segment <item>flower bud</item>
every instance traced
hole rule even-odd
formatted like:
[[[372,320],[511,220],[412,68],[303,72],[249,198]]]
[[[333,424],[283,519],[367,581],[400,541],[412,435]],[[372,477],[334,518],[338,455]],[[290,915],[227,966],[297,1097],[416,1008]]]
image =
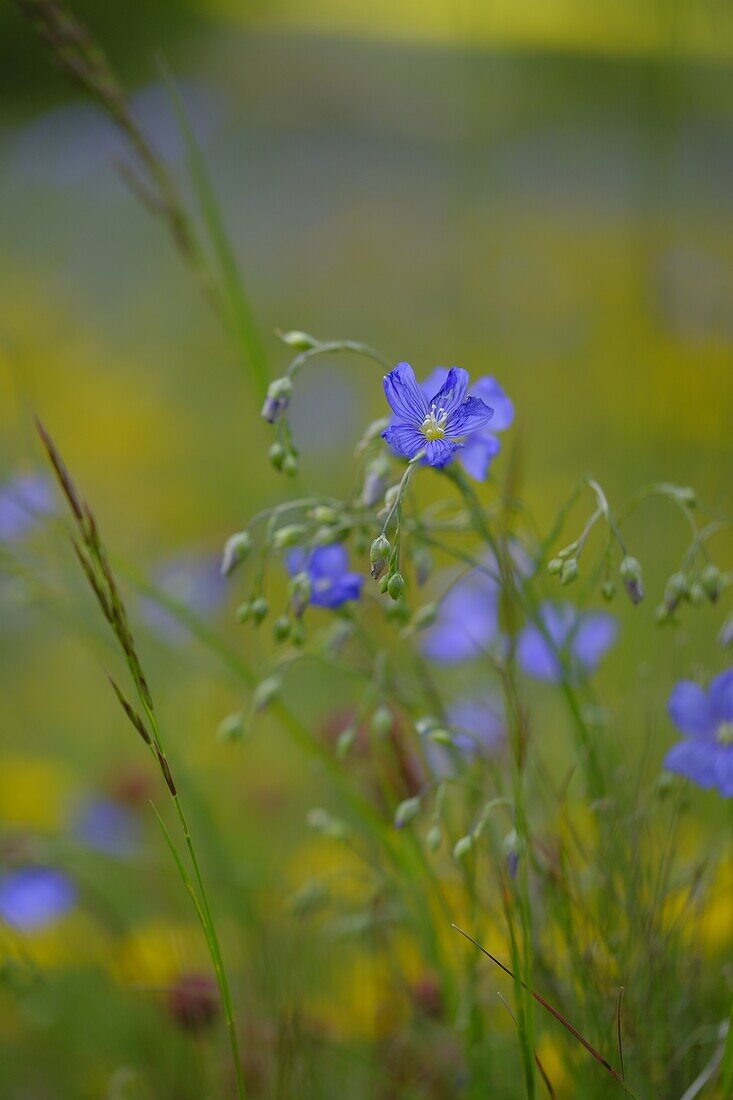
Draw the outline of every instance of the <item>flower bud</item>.
[[[637,559],[627,554],[623,559],[620,566],[620,574],[630,599],[633,604],[639,604],[644,597],[644,591],[641,565]]]
[[[391,731],[394,725],[394,717],[390,709],[385,706],[380,706],[374,711],[371,721],[371,728],[376,737],[386,737]]]
[[[366,469],[360,500],[361,504],[364,508],[372,508],[379,502],[386,490],[386,480],[389,474],[390,468],[389,462],[384,455],[380,456],[369,463]]]
[[[293,623],[291,634],[291,642],[294,646],[299,648],[303,646],[305,641],[305,628],[302,620],[298,619]]]
[[[309,350],[317,346],[318,342],[315,338],[304,332],[296,330],[285,332],[278,332],[279,338],[287,345],[297,350]]]
[[[400,490],[400,485],[396,484],[386,490],[384,500],[384,507],[385,511],[390,511],[396,502],[398,498]]]
[[[266,398],[261,411],[261,416],[269,423],[274,424],[280,417],[287,407],[294,387],[291,380],[286,375],[271,382],[268,388]]]
[[[670,619],[671,612],[666,602],[662,602],[657,605],[654,611],[654,620],[657,625],[662,625]]]
[[[688,599],[691,604],[696,607],[699,607],[703,605],[705,601],[705,591],[701,583],[695,581],[690,585],[688,593]]]
[[[684,572],[676,572],[670,576],[665,587],[664,602],[667,608],[670,612],[674,611],[678,605],[681,599],[685,598],[688,593],[688,579]]]
[[[282,469],[283,463],[286,456],[286,451],[284,447],[280,442],[277,441],[273,443],[269,449],[269,458],[272,465],[278,471]]]
[[[286,476],[292,477],[296,476],[299,470],[299,463],[297,457],[292,452],[285,455],[282,465],[282,470]]]
[[[601,589],[603,598],[609,602],[614,599],[616,592],[616,584],[610,577],[604,581]]]
[[[336,753],[339,759],[343,759],[353,745],[356,738],[357,731],[353,724],[345,728],[339,735],[336,745]]]
[[[472,836],[469,834],[460,838],[456,843],[453,850],[453,855],[456,860],[459,861],[466,857],[471,850],[474,842]]]
[[[309,516],[317,523],[322,524],[334,524],[339,518],[339,512],[331,506],[327,505],[319,505],[310,510]]]
[[[310,576],[307,572],[303,571],[297,574],[291,579],[289,587],[289,596],[292,609],[297,618],[302,617],[307,606],[310,601],[312,593],[312,582]]]
[[[718,600],[721,589],[721,577],[720,570],[713,563],[709,563],[702,571],[700,578],[700,582],[709,600],[714,603]]]
[[[426,836],[426,843],[430,852],[435,853],[440,847],[442,843],[443,837],[442,831],[439,825],[436,824],[431,827]]]
[[[407,799],[400,803],[396,810],[394,822],[396,828],[400,829],[411,822],[417,815],[421,808],[421,802],[419,797],[413,797]]]
[[[336,526],[324,526],[318,528],[314,534],[312,540],[313,546],[326,546],[331,545],[341,540],[344,534],[344,528]]]
[[[268,613],[269,609],[269,605],[267,601],[264,597],[261,596],[254,599],[251,604],[251,616],[255,623],[259,625],[264,619]]]
[[[272,542],[275,547],[279,549],[297,546],[302,543],[306,533],[306,527],[301,524],[290,524],[282,527],[276,530],[272,538]]]
[[[280,615],[275,621],[273,625],[273,635],[274,639],[277,643],[281,643],[287,640],[291,633],[292,629],[292,620],[286,615]]]
[[[380,534],[371,544],[370,553],[371,575],[373,579],[378,580],[386,567],[391,549],[390,544],[384,534]]]
[[[249,531],[245,530],[234,534],[225,542],[221,565],[221,574],[227,577],[246,556],[252,548],[252,539]]]
[[[260,682],[256,687],[254,691],[252,700],[255,711],[263,711],[276,698],[281,689],[282,683],[278,676],[273,675]]]
[[[564,586],[569,584],[576,580],[579,574],[579,570],[578,563],[576,558],[569,558],[562,563],[560,575],[560,583]]]
[[[395,573],[388,579],[387,591],[391,598],[395,601],[399,600],[404,591],[405,583],[403,576],[399,573]]]
[[[563,568],[563,559],[556,557],[549,561],[547,568],[548,573],[552,575],[559,575]]]
[[[244,715],[241,711],[230,714],[223,719],[218,726],[216,735],[218,740],[224,742],[231,742],[241,740],[244,732]]]
[[[386,594],[389,582],[389,578],[387,573],[380,578],[379,583],[379,590],[381,594]]]
[[[727,648],[733,646],[733,614],[731,614],[723,625],[719,633],[718,638],[719,643],[722,647]]]
[[[247,621],[251,617],[252,611],[252,601],[245,601],[239,605],[236,611],[236,617],[238,622],[243,623]]]
[[[574,556],[578,548],[578,541],[576,540],[558,552],[558,557],[563,560],[570,557]]]
[[[345,840],[348,836],[350,831],[344,822],[335,818],[327,811],[321,808],[312,808],[306,818],[308,826],[322,835],[335,840]]]

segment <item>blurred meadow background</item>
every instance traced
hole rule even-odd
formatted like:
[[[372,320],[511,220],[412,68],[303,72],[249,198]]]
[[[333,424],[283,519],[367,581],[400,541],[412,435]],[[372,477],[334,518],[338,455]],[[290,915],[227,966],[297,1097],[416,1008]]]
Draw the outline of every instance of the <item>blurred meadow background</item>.
[[[590,473],[619,504],[651,480],[691,485],[713,511],[730,509],[733,467],[733,9],[718,0],[555,0],[396,0],[365,5],[354,0],[165,0],[144,4],[73,4],[108,52],[144,129],[190,197],[184,142],[161,75],[161,57],[173,72],[215,185],[273,378],[288,362],[275,328],[364,341],[426,374],[440,363],[497,377],[516,404],[511,448],[522,491],[545,531],[582,473]],[[20,475],[46,474],[31,412],[44,419],[93,506],[114,557],[202,847],[242,1010],[246,1070],[257,1097],[462,1096],[444,1033],[431,1033],[431,987],[412,943],[399,956],[413,997],[385,995],[384,961],[354,926],[362,887],[333,846],[304,828],[310,807],[335,804],[331,781],[263,713],[241,743],[216,737],[220,722],[247,697],[229,652],[264,676],[271,636],[238,626],[234,610],[247,593],[218,575],[221,546],[256,511],[285,498],[290,488],[266,462],[270,436],[258,415],[262,399],[159,222],[137,201],[118,170],[121,141],[101,110],[68,84],[14,4],[0,7],[0,490]],[[11,1099],[214,1096],[223,1038],[203,1026],[208,1004],[185,984],[208,970],[204,943],[148,808],[157,784],[104,679],[116,660],[62,535],[59,494],[39,488],[40,523],[0,520],[0,845],[5,872],[37,862],[63,869],[76,889],[62,915],[22,939],[4,933],[0,1003],[0,1095]],[[647,604],[617,607],[623,636],[598,673],[599,697],[613,699],[613,736],[653,779],[674,737],[663,710],[672,683],[692,670],[724,668],[716,637],[730,607],[712,607],[659,631],[652,612],[686,545],[681,519],[661,501],[631,524],[636,551],[649,567]],[[366,423],[384,412],[380,369],[335,356],[303,376],[292,411],[304,483],[343,496],[352,482],[351,453]],[[289,676],[285,692],[325,744],[354,704],[353,684],[308,665]],[[622,1095],[598,1073],[573,1085],[576,1053],[560,1029],[542,1021],[540,1044],[559,1096]],[[733,895],[729,847],[727,872],[706,918],[702,958],[730,981]],[[726,805],[710,792],[691,791],[684,838],[691,852],[722,842]],[[540,704],[543,757],[561,774],[569,755],[554,705]],[[208,635],[196,637],[145,592],[150,580],[201,616]],[[311,919],[303,893],[322,878],[334,881],[341,913]],[[495,1079],[492,1096],[524,1095],[506,1042],[496,1042],[508,1069]],[[415,1070],[435,1048],[449,1084],[426,1083]],[[469,946],[446,928],[447,947],[459,973]],[[500,1037],[513,1028],[500,1006],[490,1010]]]

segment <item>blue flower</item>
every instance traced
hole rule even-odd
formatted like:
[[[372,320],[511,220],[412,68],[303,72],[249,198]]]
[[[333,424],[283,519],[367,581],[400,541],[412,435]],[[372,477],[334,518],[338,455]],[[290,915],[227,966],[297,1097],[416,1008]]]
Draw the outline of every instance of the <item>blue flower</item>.
[[[602,658],[615,641],[618,630],[616,618],[604,612],[580,612],[571,605],[546,602],[540,606],[540,617],[545,632],[533,624],[526,626],[519,636],[517,651],[518,660],[525,673],[539,680],[559,682],[563,675],[562,658],[566,659],[572,677],[593,672]]]
[[[507,397],[499,383],[492,377],[486,376],[479,379],[469,387],[468,395],[481,399],[493,412],[490,429],[485,427],[476,431],[466,439],[458,455],[458,459],[470,476],[479,481],[485,480],[492,462],[501,449],[501,442],[495,433],[509,428],[514,420],[514,408],[511,399]],[[419,385],[428,400],[446,382],[448,375],[447,368],[437,368]]]
[[[456,663],[482,656],[497,636],[499,583],[488,573],[480,570],[473,570],[451,587],[439,604],[435,621],[422,635],[421,648],[424,655],[433,660],[444,663]]]
[[[498,749],[505,739],[506,732],[505,721],[499,702],[487,697],[464,699],[456,702],[449,708],[447,717],[452,731],[454,743],[459,750],[468,754],[475,755],[483,752],[491,753]]]
[[[25,473],[13,476],[0,486],[0,541],[16,541],[23,538],[40,519],[53,511],[54,501],[52,484],[49,478],[39,474]]]
[[[40,929],[58,919],[74,906],[76,899],[76,889],[70,879],[60,871],[43,867],[27,867],[10,871],[0,877],[0,919],[22,932],[30,932]]]
[[[221,575],[219,556],[213,554],[184,551],[154,571],[152,581],[170,599],[181,606],[183,610],[199,618],[208,618],[224,603],[228,594],[226,579]],[[141,611],[149,627],[164,640],[171,642],[181,642],[187,635],[186,628],[178,617],[153,597],[145,597],[141,602]]]
[[[111,856],[123,858],[133,855],[138,847],[140,839],[139,823],[134,813],[127,807],[112,799],[101,798],[88,801],[78,808],[72,822],[72,831],[78,842],[90,848]]]
[[[382,435],[396,453],[409,459],[414,458],[421,450],[425,451],[424,463],[441,469],[448,464],[457,450],[464,445],[458,441],[486,427],[494,411],[479,397],[467,395],[469,377],[467,371],[454,367],[450,369],[442,386],[428,399],[416,380],[409,363],[401,362],[384,379],[385,394],[394,414],[392,424]]]
[[[342,544],[333,544],[328,546],[318,547],[308,551],[302,548],[293,549],[286,557],[287,570],[294,576],[301,573],[307,573],[311,586],[310,603],[316,606],[333,609],[339,607],[346,602],[360,598],[364,578],[360,574],[349,571],[348,553]]]
[[[705,789],[715,788],[725,797],[733,797],[733,667],[712,680],[707,691],[692,681],[681,681],[676,684],[669,698],[667,708],[671,720],[685,737],[667,753],[663,763],[666,769],[683,775]]]

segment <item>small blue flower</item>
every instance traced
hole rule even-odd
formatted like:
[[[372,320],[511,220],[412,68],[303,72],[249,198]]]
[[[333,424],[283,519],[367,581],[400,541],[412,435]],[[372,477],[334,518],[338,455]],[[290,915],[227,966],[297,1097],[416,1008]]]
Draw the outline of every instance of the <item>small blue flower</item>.
[[[492,377],[486,376],[479,379],[468,388],[469,396],[481,399],[485,405],[493,410],[490,427],[477,430],[465,441],[458,455],[458,459],[468,474],[476,480],[481,481],[486,479],[492,462],[501,449],[501,442],[495,433],[510,428],[514,419],[514,408],[511,399],[506,395],[498,382]],[[448,375],[447,368],[437,368],[419,385],[428,400],[446,382]]]
[[[563,674],[562,657],[568,662],[572,676],[592,673],[617,637],[618,627],[616,619],[606,612],[580,612],[571,605],[546,602],[540,606],[540,616],[545,632],[533,624],[526,626],[519,636],[517,651],[519,663],[526,674],[537,679],[556,683],[561,681]]]
[[[471,436],[485,427],[493,415],[493,410],[479,397],[467,395],[469,376],[465,370],[454,367],[449,370],[445,381],[429,399],[418,384],[410,365],[402,361],[384,379],[385,394],[394,414],[392,424],[382,435],[396,453],[409,459],[414,458],[421,450],[425,451],[424,463],[439,468],[446,467],[462,444],[459,440]]]
[[[733,797],[733,667],[712,680],[707,691],[692,681],[681,681],[676,684],[669,698],[667,708],[671,720],[685,737],[667,753],[663,764],[666,769],[685,776],[704,789],[716,788],[723,797]]]
[[[76,888],[69,878],[59,870],[42,867],[27,867],[6,872],[0,879],[0,919],[22,932],[32,932],[38,930],[60,918],[74,906],[76,899]]]
[[[87,847],[113,857],[124,858],[132,856],[138,848],[140,840],[140,830],[138,818],[128,807],[112,799],[101,798],[88,801],[78,808],[72,821],[72,830],[77,841]]]
[[[154,571],[152,578],[157,587],[186,611],[200,618],[208,618],[226,601],[228,590],[226,580],[221,574],[219,556],[187,550],[179,554]],[[145,597],[141,602],[141,611],[146,622],[153,631],[166,641],[177,642],[184,640],[187,635],[186,628],[176,615],[153,597]]]
[[[506,732],[505,722],[500,703],[488,697],[462,699],[456,702],[450,707],[447,714],[455,745],[461,751],[471,755],[495,752],[505,740]]]
[[[54,503],[53,487],[49,478],[41,474],[25,473],[13,476],[0,486],[0,541],[16,541],[24,538],[38,521],[53,511]]]
[[[310,604],[331,609],[337,608],[346,602],[360,598],[364,578],[360,574],[349,571],[348,553],[342,544],[333,544],[328,546],[318,547],[308,551],[302,548],[296,548],[287,555],[286,562],[289,573],[294,576],[300,573],[307,573],[311,586]]]
[[[452,664],[473,659],[482,655],[496,638],[498,631],[498,583],[489,573],[479,570],[473,570],[451,587],[439,604],[436,619],[421,637],[421,649],[425,656],[440,663]]]

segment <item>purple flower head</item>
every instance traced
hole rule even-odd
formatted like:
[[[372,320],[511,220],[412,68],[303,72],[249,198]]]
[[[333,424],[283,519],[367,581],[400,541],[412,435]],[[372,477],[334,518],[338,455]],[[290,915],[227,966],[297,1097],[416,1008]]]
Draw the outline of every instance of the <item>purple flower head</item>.
[[[449,707],[448,718],[454,743],[459,750],[468,754],[492,753],[504,742],[506,731],[505,722],[500,703],[488,697],[462,699]]]
[[[514,408],[511,399],[507,397],[499,383],[492,377],[485,376],[480,378],[468,388],[468,395],[482,400],[485,405],[493,410],[490,428],[484,427],[474,432],[465,441],[458,455],[458,459],[468,474],[476,480],[481,481],[486,479],[492,462],[501,449],[501,442],[495,433],[509,428],[514,420]],[[419,386],[428,399],[445,384],[448,376],[447,368],[437,368]]]
[[[302,548],[296,548],[287,555],[286,562],[289,573],[293,576],[305,572],[309,578],[311,586],[310,604],[334,610],[350,600],[359,600],[364,579],[362,575],[350,571],[347,550],[342,544],[335,544],[315,548],[309,551]]]
[[[70,879],[59,870],[41,867],[27,867],[9,871],[0,877],[0,919],[22,932],[32,932],[40,929],[63,916],[76,902],[76,890]]]
[[[112,799],[102,798],[88,801],[78,808],[72,821],[72,831],[77,841],[87,847],[113,857],[124,858],[132,856],[138,848],[140,840],[140,831],[138,819],[130,808]]]
[[[224,602],[228,593],[226,579],[221,575],[219,556],[186,551],[153,572],[153,581],[168,597],[188,612],[202,618],[210,617]],[[151,597],[141,601],[141,609],[148,626],[161,637],[168,641],[180,641],[186,637],[186,629],[177,617]]]
[[[409,459],[414,458],[421,450],[425,451],[424,463],[439,468],[445,467],[463,444],[459,441],[485,428],[495,413],[479,396],[467,396],[469,376],[464,369],[452,367],[447,373],[444,383],[429,398],[418,384],[410,365],[402,361],[384,379],[385,394],[394,414],[391,426],[381,434],[396,453]]]
[[[676,684],[668,701],[667,710],[672,721],[685,737],[666,754],[663,767],[686,777],[705,789],[716,788],[723,797],[733,797],[733,667],[711,680],[707,691],[692,681],[681,681]]]
[[[22,539],[41,518],[50,514],[54,507],[53,487],[50,479],[42,474],[24,473],[13,476],[0,486],[0,541],[16,541]]]
[[[498,629],[498,582],[488,573],[475,569],[453,585],[439,604],[436,619],[421,637],[421,650],[426,657],[439,662],[452,664],[472,659],[484,654],[496,637]]]
[[[571,677],[594,672],[602,658],[616,640],[618,629],[616,618],[605,612],[580,612],[571,605],[546,602],[540,606],[540,617],[544,630],[533,624],[526,626],[520,634],[518,644],[518,660],[526,674],[537,679],[557,683],[563,678],[563,657],[569,665]]]

